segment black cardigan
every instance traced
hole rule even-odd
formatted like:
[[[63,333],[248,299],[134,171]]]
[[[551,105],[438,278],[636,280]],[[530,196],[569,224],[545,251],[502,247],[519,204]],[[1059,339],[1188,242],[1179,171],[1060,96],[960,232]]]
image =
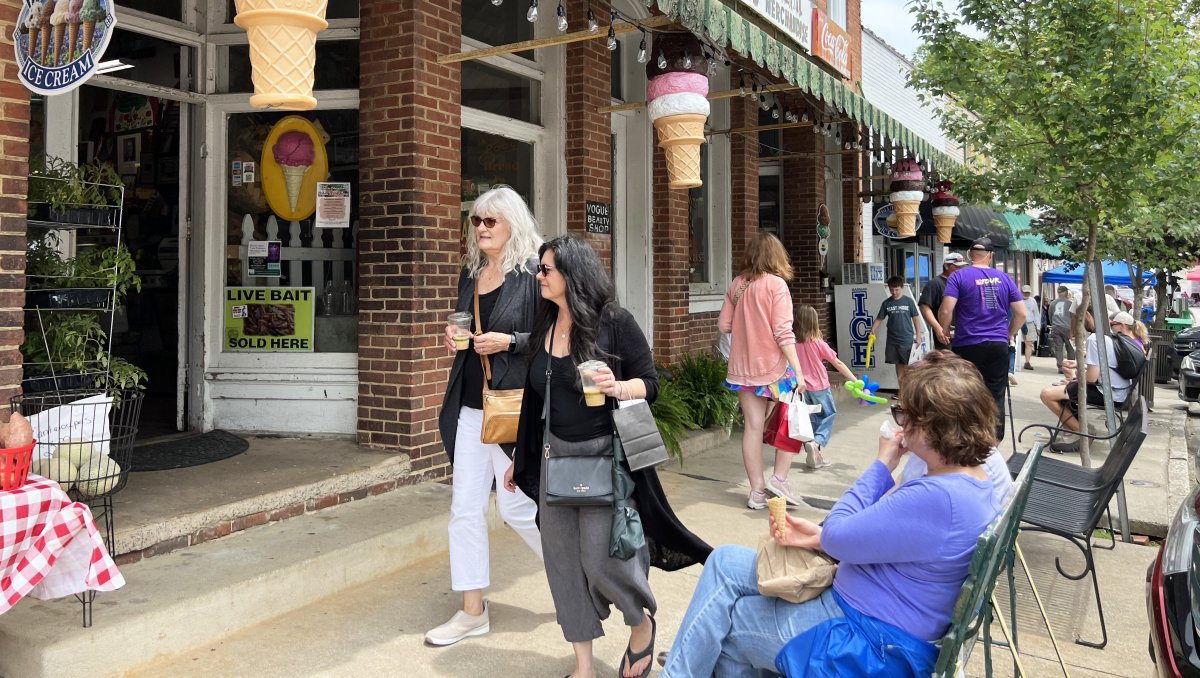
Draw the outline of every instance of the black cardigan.
[[[492,372],[491,389],[508,389],[523,388],[526,380],[526,362],[530,333],[533,327],[537,305],[542,300],[536,274],[537,258],[531,258],[525,263],[524,272],[509,271],[506,275],[490,317],[491,326],[485,331],[515,334],[516,342],[512,351],[496,353],[490,356]],[[439,418],[439,431],[451,464],[453,459],[462,394],[463,370],[467,359],[480,360],[480,356],[471,349],[456,352]],[[476,279],[469,276],[465,267],[459,276],[458,297],[455,310],[474,313],[473,305]],[[506,452],[511,454],[512,445],[502,445]]]
[[[671,572],[706,560],[712,548],[684,527],[672,511],[655,471],[650,469],[631,473],[635,486],[633,494],[647,540],[652,566]],[[653,402],[658,393],[658,380],[651,351],[643,333],[630,313],[621,307],[604,314],[598,344],[603,351],[619,358],[612,370],[618,380],[641,378],[646,384],[647,400]],[[514,453],[514,478],[518,486],[535,502],[539,502],[543,422],[542,418],[543,400],[532,387],[533,379],[545,379],[545,373],[534,374],[527,368],[528,379],[525,384],[516,449]],[[608,407],[615,407],[615,401],[609,398]],[[544,347],[537,346],[530,349],[544,352]]]

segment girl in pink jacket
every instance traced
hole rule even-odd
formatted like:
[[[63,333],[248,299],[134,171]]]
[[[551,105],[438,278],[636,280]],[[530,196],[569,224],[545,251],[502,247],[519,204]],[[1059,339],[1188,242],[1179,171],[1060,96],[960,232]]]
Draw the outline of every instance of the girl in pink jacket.
[[[804,375],[796,352],[791,295],[787,283],[792,277],[792,268],[782,243],[772,234],[760,231],[748,245],[742,269],[730,285],[718,321],[719,331],[732,333],[726,386],[738,393],[744,419],[742,453],[751,488],[747,506],[752,509],[765,509],[767,494],[785,498],[790,505],[800,505],[800,500],[788,484],[787,476],[792,460],[791,454],[776,452],[772,477],[764,482],[762,438],[769,402],[793,391],[804,391]]]

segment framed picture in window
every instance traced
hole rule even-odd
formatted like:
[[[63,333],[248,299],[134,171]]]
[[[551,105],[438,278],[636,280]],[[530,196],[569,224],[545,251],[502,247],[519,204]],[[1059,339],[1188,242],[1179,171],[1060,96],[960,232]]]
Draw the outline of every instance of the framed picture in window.
[[[117,163],[118,172],[122,175],[136,175],[141,157],[141,137],[140,133],[117,136]]]

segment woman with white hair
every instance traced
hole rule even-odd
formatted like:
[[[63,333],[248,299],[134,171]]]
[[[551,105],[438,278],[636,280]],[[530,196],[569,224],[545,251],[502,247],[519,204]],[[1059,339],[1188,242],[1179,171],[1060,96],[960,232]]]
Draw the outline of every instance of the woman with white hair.
[[[540,297],[537,278],[538,250],[542,243],[537,224],[521,196],[505,185],[482,194],[474,203],[470,216],[471,224],[455,310],[475,314],[471,347],[456,352],[453,325],[445,327],[444,344],[455,356],[439,420],[440,435],[453,468],[449,545],[452,590],[463,592],[463,606],[450,620],[426,633],[425,642],[442,647],[490,631],[488,607],[482,592],[490,585],[487,509],[493,484],[500,488],[510,463],[514,445],[487,444],[480,439],[483,420],[483,388],[502,389],[524,388],[526,377],[526,350]],[[499,515],[542,558],[541,538],[536,522],[537,505],[523,493],[497,492]],[[490,385],[483,366],[484,357],[490,362]]]

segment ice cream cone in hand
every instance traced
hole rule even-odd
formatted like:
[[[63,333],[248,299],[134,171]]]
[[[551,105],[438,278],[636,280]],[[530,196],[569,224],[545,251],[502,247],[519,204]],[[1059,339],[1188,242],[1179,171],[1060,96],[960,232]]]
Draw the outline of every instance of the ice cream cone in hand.
[[[786,536],[789,526],[787,520],[787,500],[783,497],[771,497],[767,502],[770,514],[774,520],[775,528],[775,535],[782,539]]]

